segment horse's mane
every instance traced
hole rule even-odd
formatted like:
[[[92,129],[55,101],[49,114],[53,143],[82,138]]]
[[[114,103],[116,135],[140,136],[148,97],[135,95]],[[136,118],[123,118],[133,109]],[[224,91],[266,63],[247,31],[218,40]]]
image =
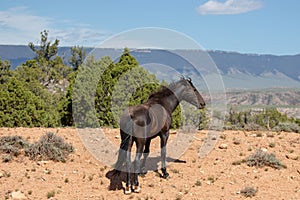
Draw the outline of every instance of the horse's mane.
[[[150,94],[150,95],[148,99],[154,99],[163,97],[168,96],[173,94],[173,92],[166,86],[161,86],[160,89],[159,89],[156,91]]]
[[[174,94],[172,90],[172,88],[174,88],[179,81],[175,82],[170,83],[168,86],[161,86],[158,90],[153,92],[154,93],[151,93],[148,99],[150,100],[151,99],[158,99],[164,97],[169,96]]]

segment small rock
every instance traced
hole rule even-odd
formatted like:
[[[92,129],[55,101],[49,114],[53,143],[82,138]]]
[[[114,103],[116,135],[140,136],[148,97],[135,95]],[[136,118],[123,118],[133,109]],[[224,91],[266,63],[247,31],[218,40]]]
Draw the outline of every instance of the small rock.
[[[299,158],[299,156],[298,155],[294,153],[289,153],[291,154],[286,154],[286,158],[293,160],[298,160]]]
[[[261,148],[261,151],[265,152],[269,151],[265,148]]]
[[[4,173],[2,172],[0,172],[0,178],[4,177]]]
[[[120,137],[121,136],[117,135],[116,134],[115,139],[119,139]]]
[[[220,144],[219,147],[219,149],[227,149],[228,147],[228,145],[223,143],[224,144]]]
[[[26,199],[28,198],[24,195],[25,194],[20,191],[14,191],[13,193],[12,191],[11,197],[12,195],[12,199],[18,199],[19,200]]]

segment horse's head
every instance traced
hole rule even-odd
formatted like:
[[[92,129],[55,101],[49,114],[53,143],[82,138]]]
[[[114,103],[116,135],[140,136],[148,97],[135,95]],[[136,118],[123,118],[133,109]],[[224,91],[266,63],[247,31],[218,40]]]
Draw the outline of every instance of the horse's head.
[[[183,78],[177,83],[183,88],[180,97],[181,95],[181,100],[183,100],[195,106],[200,109],[204,108],[206,104],[203,98],[200,94],[196,88],[193,84],[190,78]]]

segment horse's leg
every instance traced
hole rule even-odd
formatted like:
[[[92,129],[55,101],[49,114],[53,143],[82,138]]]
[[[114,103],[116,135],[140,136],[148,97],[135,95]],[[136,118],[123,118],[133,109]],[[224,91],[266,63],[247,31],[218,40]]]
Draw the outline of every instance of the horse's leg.
[[[143,174],[143,175],[147,173],[147,171],[145,167],[146,161],[149,155],[150,149],[150,147],[151,139],[147,139],[145,144],[145,148],[143,154],[143,160],[141,166],[141,174]]]
[[[140,171],[140,161],[143,151],[145,144],[146,139],[137,138],[136,141],[136,155],[134,163],[134,179],[133,188],[134,192],[138,193],[142,190],[141,189],[139,185],[138,179],[138,175]]]
[[[128,142],[128,146],[126,154],[126,163],[127,177],[126,181],[125,194],[130,194],[131,192],[131,153],[132,143],[133,145],[132,136]]]
[[[169,131],[165,132],[167,133],[163,133],[160,135],[161,141],[161,159],[162,167],[161,169],[163,174],[163,178],[167,179],[169,176],[169,175],[166,169],[166,146],[169,135]]]

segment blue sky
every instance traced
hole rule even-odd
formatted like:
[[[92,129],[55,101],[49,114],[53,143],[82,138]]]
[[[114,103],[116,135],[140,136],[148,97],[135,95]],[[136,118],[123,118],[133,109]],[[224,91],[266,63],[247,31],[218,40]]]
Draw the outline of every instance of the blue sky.
[[[61,40],[60,46],[72,46],[76,45],[95,46],[112,35],[125,31],[137,28],[150,27],[158,27],[170,29],[187,35],[192,38],[204,48],[210,50],[217,50],[234,51],[244,53],[273,54],[280,55],[291,55],[300,53],[300,28],[299,24],[300,16],[300,0],[294,0],[195,0],[154,0],[150,1],[136,0],[121,1],[111,0],[107,1],[97,0],[71,1],[53,0],[49,1],[27,0],[2,0],[0,7],[0,44],[25,44],[38,41],[40,31],[47,29],[51,38],[57,38]]]

